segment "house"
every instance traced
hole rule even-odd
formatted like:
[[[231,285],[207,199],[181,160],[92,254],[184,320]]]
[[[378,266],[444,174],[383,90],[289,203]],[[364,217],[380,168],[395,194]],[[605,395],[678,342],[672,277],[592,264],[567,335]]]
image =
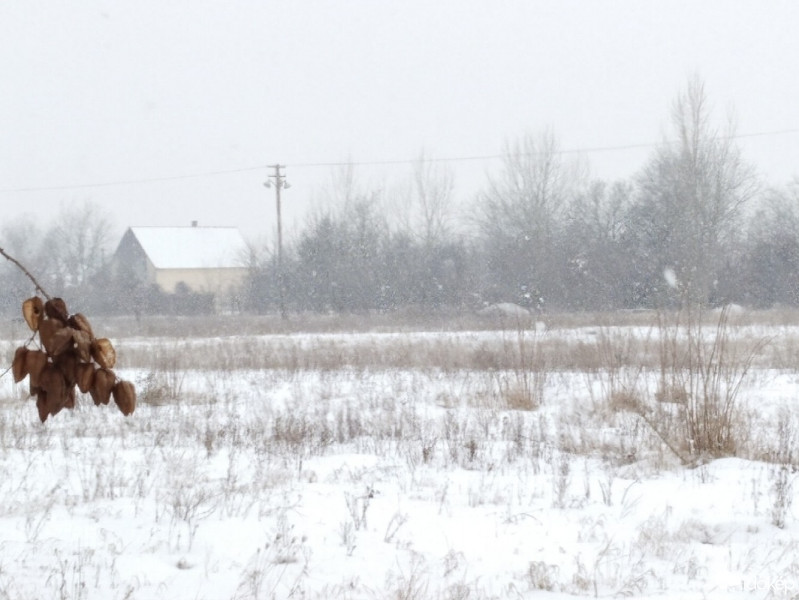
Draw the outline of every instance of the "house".
[[[248,247],[238,228],[232,227],[199,227],[195,221],[190,227],[130,227],[123,236],[115,252],[113,260],[115,272],[129,275],[145,285],[158,285],[163,292],[172,293],[186,291],[214,294],[217,310],[231,306],[241,291],[248,273],[247,265]]]

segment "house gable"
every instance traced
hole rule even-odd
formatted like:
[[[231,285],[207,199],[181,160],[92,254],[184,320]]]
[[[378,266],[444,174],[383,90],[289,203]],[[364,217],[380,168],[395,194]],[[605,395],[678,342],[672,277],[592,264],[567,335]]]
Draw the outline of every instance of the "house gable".
[[[116,276],[123,276],[132,277],[139,281],[145,282],[149,282],[153,277],[154,268],[147,255],[132,231],[128,229],[123,236],[114,254],[113,261],[113,271]]]
[[[165,292],[173,293],[182,282],[192,291],[216,294],[219,302],[225,297],[235,296],[243,284],[247,274],[246,259],[248,248],[238,229],[227,227],[193,227],[131,227],[126,231],[114,255],[115,272],[136,278],[140,282],[150,285],[156,284]]]

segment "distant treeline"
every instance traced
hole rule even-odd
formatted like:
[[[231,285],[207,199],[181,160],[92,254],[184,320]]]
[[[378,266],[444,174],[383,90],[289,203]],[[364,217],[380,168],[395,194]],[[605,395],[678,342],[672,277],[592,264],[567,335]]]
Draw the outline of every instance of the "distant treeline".
[[[701,80],[692,80],[673,102],[671,138],[654,149],[646,164],[630,180],[610,182],[587,179],[579,163],[568,161],[551,132],[525,136],[506,146],[501,171],[493,176],[466,210],[454,211],[451,175],[440,165],[419,160],[404,199],[409,218],[390,217],[380,193],[359,191],[346,172],[337,186],[333,207],[312,219],[285,251],[281,269],[273,252],[254,267],[247,305],[255,311],[276,311],[282,296],[288,310],[335,311],[389,310],[410,305],[422,307],[450,306],[475,308],[495,302],[513,302],[534,310],[600,310],[665,307],[688,301],[714,306],[733,302],[758,308],[799,304],[799,181],[776,190],[764,187],[735,144],[734,130],[714,127]]]
[[[495,302],[512,302],[534,310],[578,311],[665,307],[688,300],[712,306],[733,302],[758,308],[799,304],[799,180],[778,189],[764,187],[735,144],[734,130],[715,127],[701,81],[692,80],[674,101],[671,137],[656,148],[634,178],[613,182],[590,180],[581,165],[562,152],[552,131],[524,136],[506,145],[501,167],[471,201],[456,205],[453,179],[445,164],[419,158],[404,189],[390,193],[360,187],[351,168],[342,170],[332,183],[324,210],[311,216],[302,229],[285,241],[280,264],[276,247],[255,249],[249,260],[250,275],[238,299],[221,310],[341,312],[386,311],[406,307],[475,309]],[[189,314],[221,309],[212,297],[183,289],[173,295],[142,286],[128,277],[111,278],[103,250],[108,226],[85,207],[82,213],[63,215],[49,232],[38,232],[33,223],[4,223],[3,242],[48,283],[47,289],[62,289],[95,315],[103,312]],[[0,270],[0,308],[13,311],[30,285],[19,272],[4,264]]]

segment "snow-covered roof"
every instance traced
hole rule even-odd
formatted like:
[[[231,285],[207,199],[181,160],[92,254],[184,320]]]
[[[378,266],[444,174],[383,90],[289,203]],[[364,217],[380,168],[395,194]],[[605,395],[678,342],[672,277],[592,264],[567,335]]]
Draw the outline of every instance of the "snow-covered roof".
[[[248,251],[247,244],[238,229],[234,227],[185,227],[130,227],[131,231],[156,269],[198,269],[243,267]]]

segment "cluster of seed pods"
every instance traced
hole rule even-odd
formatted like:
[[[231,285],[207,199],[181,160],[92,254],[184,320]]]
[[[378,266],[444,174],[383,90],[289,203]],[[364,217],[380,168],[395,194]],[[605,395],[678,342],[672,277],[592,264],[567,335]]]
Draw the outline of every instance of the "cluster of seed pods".
[[[33,297],[23,301],[22,310],[24,319],[34,333],[31,342],[38,335],[40,348],[35,350],[24,345],[16,349],[12,366],[14,380],[18,383],[28,376],[30,395],[35,396],[39,416],[42,422],[66,408],[71,409],[75,407],[76,389],[83,393],[89,393],[96,405],[107,405],[112,397],[123,414],[127,416],[134,412],[136,404],[136,393],[132,382],[118,379],[113,370],[116,360],[116,354],[112,344],[107,338],[96,338],[88,319],[80,313],[70,315],[64,301],[59,298],[48,299],[45,303],[40,297]]]

